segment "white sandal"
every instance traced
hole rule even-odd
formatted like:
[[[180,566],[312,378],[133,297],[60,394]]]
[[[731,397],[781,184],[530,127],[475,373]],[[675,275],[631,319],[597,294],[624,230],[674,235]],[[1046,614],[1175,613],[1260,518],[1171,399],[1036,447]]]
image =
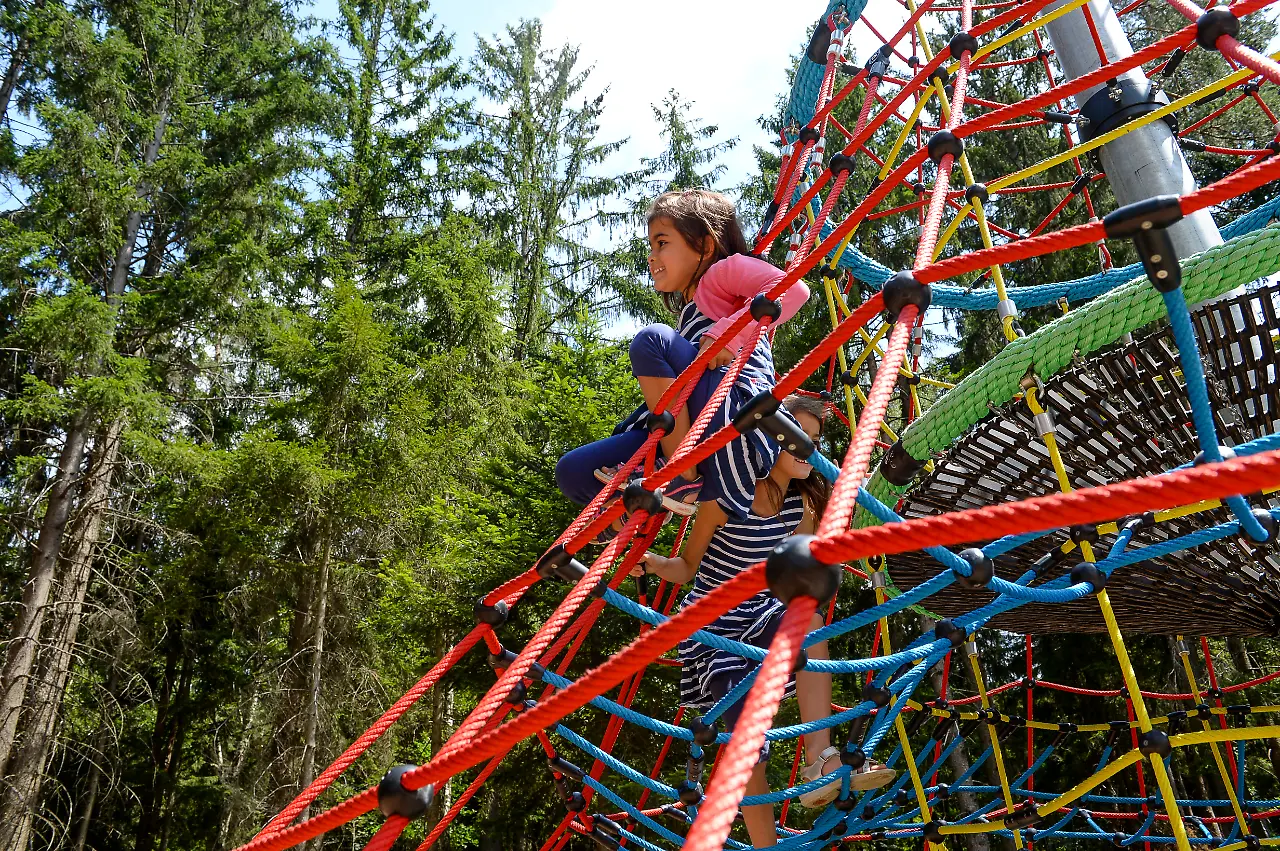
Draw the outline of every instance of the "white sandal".
[[[850,777],[850,790],[860,792],[883,787],[893,782],[897,775],[897,771],[878,763],[868,761]]]
[[[798,799],[801,806],[811,809],[819,809],[824,808],[839,797],[842,781],[838,778],[816,789],[801,794]],[[832,772],[824,769],[831,759],[839,759],[840,750],[834,746],[829,746],[821,752],[814,764],[806,765],[801,773],[802,783],[809,783]],[[838,763],[834,771],[840,767]]]

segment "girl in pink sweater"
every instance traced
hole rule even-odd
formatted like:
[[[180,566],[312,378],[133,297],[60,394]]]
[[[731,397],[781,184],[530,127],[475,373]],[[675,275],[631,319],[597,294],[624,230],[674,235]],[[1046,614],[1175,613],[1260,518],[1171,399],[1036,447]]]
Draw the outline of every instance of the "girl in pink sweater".
[[[647,438],[646,416],[679,374],[706,348],[717,343],[734,321],[748,311],[752,298],[771,289],[784,276],[782,271],[750,254],[731,201],[721,194],[699,189],[664,193],[648,211],[649,268],[656,289],[678,319],[676,327],[656,323],[641,330],[629,345],[632,368],[646,403],[614,429],[613,435],[572,451],[560,459],[556,471],[559,488],[573,502],[587,505],[620,464],[628,460]],[[781,450],[771,439],[757,429],[738,438],[669,484],[663,495],[666,509],[682,515],[692,514],[698,501],[716,501],[730,518],[743,518],[750,512],[757,480],[768,475]],[[775,369],[769,337],[762,333],[725,402],[712,417],[706,436],[727,425],[748,400],[775,385]],[[676,414],[674,429],[660,440],[660,461],[673,453],[709,400],[729,364],[750,336],[746,329],[726,344],[699,378],[685,409]],[[808,299],[809,289],[799,281],[783,293],[778,324],[791,318]]]

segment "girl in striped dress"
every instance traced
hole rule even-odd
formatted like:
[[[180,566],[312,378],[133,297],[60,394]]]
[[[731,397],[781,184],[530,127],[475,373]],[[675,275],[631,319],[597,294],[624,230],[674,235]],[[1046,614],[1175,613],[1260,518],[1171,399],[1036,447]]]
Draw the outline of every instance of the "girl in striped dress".
[[[679,318],[675,328],[658,323],[640,330],[629,345],[632,370],[646,403],[615,428],[611,436],[571,451],[560,459],[555,473],[562,493],[578,504],[588,504],[619,466],[638,450],[648,436],[645,418],[681,372],[693,362],[700,352],[717,343],[757,296],[780,282],[784,273],[767,262],[751,256],[731,201],[721,194],[699,189],[664,193],[648,211],[649,271],[664,302]],[[740,520],[750,513],[757,480],[768,474],[781,449],[759,430],[743,435],[670,483],[662,496],[667,510],[690,516],[699,502],[715,502],[726,516]],[[674,430],[660,439],[659,464],[672,455],[724,376],[727,365],[747,342],[750,332],[744,329],[713,358],[697,382],[685,408],[676,414]],[[775,386],[776,376],[770,340],[762,333],[727,398],[711,420],[707,435],[728,424],[748,399]],[[798,281],[781,298],[780,324],[794,315],[809,297],[808,287]]]
[[[830,495],[830,485],[806,462],[784,451],[768,476],[759,482],[749,513],[741,519],[732,518],[711,502],[700,507],[681,556],[668,559],[650,551],[632,574],[651,573],[677,585],[693,580],[693,587],[684,600],[686,606],[752,565],[764,560],[775,546],[790,534],[813,534]],[[681,704],[705,712],[726,695],[758,665],[755,661],[687,639],[678,646],[682,665]],[[767,648],[780,624],[785,606],[766,590],[719,617],[704,629],[725,638]],[[809,722],[830,716],[832,684],[830,675],[800,670],[788,687],[787,696],[797,695],[802,721]],[[800,783],[812,781],[840,769],[839,749],[831,745],[829,728],[804,735],[804,751],[809,760]],[[768,848],[778,841],[771,804],[743,807],[743,814],[753,845]],[[816,443],[825,411],[821,401],[792,395],[782,403]],[[850,779],[853,790],[877,788],[891,782],[897,772],[869,761]],[[837,781],[800,796],[800,803],[808,808],[823,808],[838,796],[841,784]],[[765,773],[768,741],[747,786],[747,795],[765,794],[769,791]],[[723,714],[727,728],[732,730],[744,703],[740,701]],[[828,659],[826,642],[806,648],[810,659]],[[823,616],[815,614],[809,631],[823,627]]]

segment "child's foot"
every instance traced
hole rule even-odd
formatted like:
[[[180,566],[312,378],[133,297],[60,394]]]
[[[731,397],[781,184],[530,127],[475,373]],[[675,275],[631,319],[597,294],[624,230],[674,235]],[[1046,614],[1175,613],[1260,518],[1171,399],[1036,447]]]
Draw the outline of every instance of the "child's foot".
[[[823,750],[816,762],[810,765],[806,765],[801,774],[802,783],[808,783],[835,771],[840,767],[840,750],[834,746],[830,746]],[[812,809],[824,808],[839,797],[841,789],[841,781],[837,779],[823,786],[800,795],[799,800],[801,806]]]
[[[697,510],[697,498],[702,488],[702,480],[700,476],[691,481],[678,475],[675,480],[662,489],[663,509],[680,516],[690,516]],[[594,471],[595,478],[605,484],[609,483],[617,473],[618,467],[603,467]],[[642,477],[638,470],[632,474],[632,481]]]
[[[621,531],[625,523],[625,514],[614,520],[614,522],[598,533],[593,542],[597,544],[603,545],[607,544],[615,538]],[[607,501],[601,510],[601,514],[610,507],[616,499]]]
[[[850,790],[860,792],[883,787],[894,781],[897,774],[896,770],[887,767],[882,764],[868,761],[851,775],[850,784]]]

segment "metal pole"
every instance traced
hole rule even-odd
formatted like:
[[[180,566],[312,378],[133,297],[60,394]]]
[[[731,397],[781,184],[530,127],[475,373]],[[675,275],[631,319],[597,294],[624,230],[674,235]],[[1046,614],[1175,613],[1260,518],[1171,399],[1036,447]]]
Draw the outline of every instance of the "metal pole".
[[[1197,187],[1172,130],[1164,121],[1156,121],[1131,131],[1098,149],[1098,157],[1120,206],[1162,194],[1186,194]],[[1045,25],[1059,65],[1068,78],[1075,79],[1102,66],[1097,47],[1089,30],[1085,9],[1089,11],[1109,62],[1130,56],[1134,51],[1111,4],[1105,0],[1089,0],[1086,6],[1068,13]],[[1195,213],[1170,227],[1169,232],[1180,257],[1184,258],[1222,243],[1222,238],[1209,212],[1205,210]],[[1117,83],[1131,90],[1146,91],[1151,84],[1140,67],[1118,76]],[[1111,93],[1107,85],[1098,85],[1075,95],[1076,105],[1082,109],[1098,92]],[[1046,8],[1053,11],[1069,0],[1057,0]]]

